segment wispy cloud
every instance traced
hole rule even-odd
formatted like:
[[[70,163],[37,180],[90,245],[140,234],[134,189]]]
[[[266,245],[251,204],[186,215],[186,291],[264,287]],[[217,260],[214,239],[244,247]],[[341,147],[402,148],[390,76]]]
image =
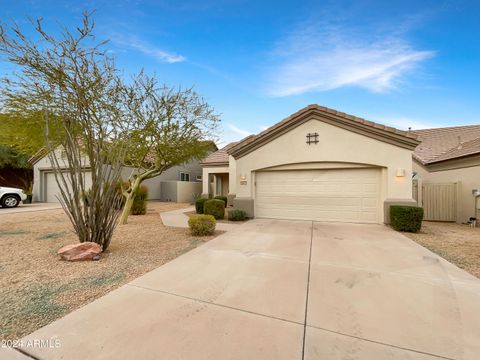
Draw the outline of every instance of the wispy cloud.
[[[123,37],[118,35],[112,37],[112,41],[118,45],[129,48],[137,50],[148,56],[152,57],[163,63],[167,63],[171,64],[185,61],[187,58],[181,55],[166,51],[154,45],[147,42],[136,37],[129,37],[131,36]]]
[[[247,130],[242,129],[232,124],[228,124],[229,129],[234,132],[234,133],[242,136],[243,137],[249,136],[253,133]]]
[[[289,96],[314,91],[325,91],[348,86],[362,87],[374,92],[382,92],[394,88],[405,75],[411,72],[422,62],[435,55],[433,51],[416,50],[409,42],[404,39],[402,33],[395,32],[376,38],[370,34],[362,34],[354,29],[349,29],[337,26],[321,25],[306,25],[300,30],[294,31],[278,43],[273,53],[275,58],[274,63],[267,77],[267,93],[272,96]]]

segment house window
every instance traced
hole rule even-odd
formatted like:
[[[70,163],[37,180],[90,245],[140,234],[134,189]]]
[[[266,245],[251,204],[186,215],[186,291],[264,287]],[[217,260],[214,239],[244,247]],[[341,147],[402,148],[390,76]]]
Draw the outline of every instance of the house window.
[[[189,173],[185,173],[181,172],[180,175],[180,181],[190,181],[190,175]]]

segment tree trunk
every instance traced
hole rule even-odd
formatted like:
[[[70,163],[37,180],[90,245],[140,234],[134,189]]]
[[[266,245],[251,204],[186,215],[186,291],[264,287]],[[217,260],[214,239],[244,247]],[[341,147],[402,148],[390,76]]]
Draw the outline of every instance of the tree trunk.
[[[135,197],[135,193],[136,193],[143,179],[141,177],[137,176],[133,182],[130,182],[130,191],[127,192],[125,204],[119,221],[119,225],[123,225],[127,224],[128,218],[130,214],[133,203]]]

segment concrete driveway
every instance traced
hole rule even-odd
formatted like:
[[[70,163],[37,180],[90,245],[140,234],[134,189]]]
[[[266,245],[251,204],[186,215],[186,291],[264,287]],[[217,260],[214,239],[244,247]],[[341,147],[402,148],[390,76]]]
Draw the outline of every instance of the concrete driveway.
[[[13,208],[6,208],[0,207],[0,216],[3,214],[8,214],[28,212],[48,210],[61,209],[61,204],[57,203],[34,203],[30,204],[21,204],[17,207]]]
[[[24,347],[23,351],[38,359],[249,359],[465,359],[480,359],[480,281],[387,227],[376,225],[330,224],[299,221],[253,220],[143,276],[23,339],[25,345],[28,340],[50,340],[51,347]]]

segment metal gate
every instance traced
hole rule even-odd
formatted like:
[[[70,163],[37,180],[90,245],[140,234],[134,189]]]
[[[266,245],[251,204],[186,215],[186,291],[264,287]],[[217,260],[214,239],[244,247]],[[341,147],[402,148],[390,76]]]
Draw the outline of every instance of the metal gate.
[[[421,204],[424,209],[424,220],[437,221],[456,221],[457,213],[457,183],[423,183],[422,190]]]

